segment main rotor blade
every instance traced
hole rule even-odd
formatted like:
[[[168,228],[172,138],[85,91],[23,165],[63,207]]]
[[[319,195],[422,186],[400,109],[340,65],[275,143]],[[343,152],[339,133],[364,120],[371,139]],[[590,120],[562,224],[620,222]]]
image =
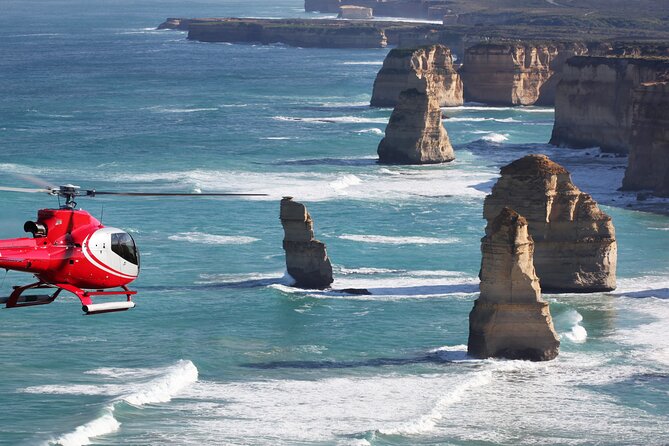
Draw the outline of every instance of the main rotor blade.
[[[191,196],[195,197],[202,196],[266,196],[269,194],[251,193],[172,193],[168,192],[162,193],[127,192],[94,191],[87,191],[87,194],[92,196],[99,195],[108,195],[131,196]]]
[[[53,190],[49,189],[32,189],[24,188],[4,187],[0,186],[0,191],[18,192],[27,193],[46,193],[51,194]]]

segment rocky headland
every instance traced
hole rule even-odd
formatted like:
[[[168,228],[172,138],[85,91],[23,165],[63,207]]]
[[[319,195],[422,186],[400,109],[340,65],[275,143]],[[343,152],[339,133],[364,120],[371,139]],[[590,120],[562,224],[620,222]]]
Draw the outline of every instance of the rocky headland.
[[[305,206],[300,203],[294,201],[289,196],[281,200],[280,217],[284,232],[283,247],[286,253],[286,264],[288,273],[296,282],[293,286],[309,289],[321,289],[328,288],[333,281],[332,267],[324,244],[314,238],[313,221]]]
[[[393,107],[397,105],[400,93],[405,90],[414,89],[424,93],[429,91],[431,95],[435,97],[441,107],[463,105],[463,88],[461,79],[453,65],[453,59],[450,49],[443,45],[433,45],[427,47],[412,49],[394,49],[390,51],[384,60],[382,68],[378,73],[374,82],[371,105],[378,107]]]
[[[651,190],[656,196],[669,197],[669,76],[666,81],[640,84],[632,93],[633,113],[628,164],[623,182],[623,190]]]
[[[562,78],[557,88],[555,104],[555,122],[550,142],[554,145],[575,148],[587,148],[596,146],[607,152],[626,153],[630,152],[634,104],[634,91],[644,83],[654,82],[669,74],[669,59],[659,58],[606,57],[592,56],[577,56],[568,60],[563,68]]]
[[[468,355],[479,358],[498,357],[539,361],[551,360],[558,356],[560,342],[554,329],[548,303],[541,298],[541,290],[533,263],[534,242],[528,232],[528,221],[510,208],[502,208],[498,215],[487,224],[485,237],[481,241],[482,257],[480,275],[480,294],[469,316],[469,328]]]
[[[614,290],[616,285],[617,244],[612,219],[600,209],[591,196],[580,191],[572,182],[568,170],[543,155],[528,155],[501,168],[501,176],[484,202],[484,218],[491,224],[504,207],[510,207],[525,217],[535,244],[534,265],[543,290],[558,292],[593,292]]]
[[[401,93],[397,104],[392,113],[383,138],[378,147],[379,162],[387,164],[430,164],[448,162],[456,158],[445,128],[442,123],[442,114],[437,97],[411,88]]]

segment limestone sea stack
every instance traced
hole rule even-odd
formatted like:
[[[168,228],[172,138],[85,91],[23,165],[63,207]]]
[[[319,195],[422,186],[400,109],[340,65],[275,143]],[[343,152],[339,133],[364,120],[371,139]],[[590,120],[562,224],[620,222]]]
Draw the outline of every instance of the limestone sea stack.
[[[633,91],[643,83],[658,81],[659,77],[669,73],[669,59],[655,58],[630,58],[578,56],[568,60],[563,70],[562,78],[557,88],[555,103],[555,121],[550,142],[554,145],[575,148],[599,147],[605,152],[628,153],[630,148],[630,140],[633,116]]]
[[[311,289],[323,289],[329,287],[333,281],[332,266],[327,254],[325,244],[315,239],[313,229],[313,222],[310,215],[303,204],[293,201],[289,196],[281,200],[280,217],[284,232],[283,247],[286,253],[286,262],[288,274],[296,281],[295,287]]]
[[[535,243],[534,264],[543,290],[557,292],[593,292],[614,290],[616,286],[617,243],[612,219],[600,209],[591,196],[580,191],[572,182],[568,170],[543,155],[528,155],[501,168],[501,176],[484,202],[484,218],[491,224],[504,207],[510,207],[525,217],[529,226],[529,231]]]
[[[442,123],[442,113],[436,98],[414,89],[404,91],[400,95],[399,102],[392,113],[383,138],[378,147],[379,162],[387,164],[429,164],[449,162],[456,158],[445,128]]]
[[[539,46],[515,44],[478,44],[468,48],[465,52],[463,65],[460,73],[463,79],[465,99],[471,101],[503,105],[531,105],[538,101],[541,86],[551,77],[550,62],[557,54],[557,49],[544,46]]]
[[[410,89],[415,89],[423,93],[427,92],[436,97],[441,107],[458,106],[463,104],[463,86],[459,75],[453,66],[453,58],[450,49],[443,45],[433,45],[425,47],[409,49],[399,48],[391,50],[384,60],[383,65],[375,79],[371,101],[371,106],[380,107],[394,107],[397,103],[401,92]]]
[[[510,208],[504,208],[488,225],[481,245],[482,257],[480,276],[480,296],[476,301],[469,317],[469,329],[468,354],[478,358],[498,357],[539,361],[552,360],[558,355],[560,342],[554,329],[548,303],[541,298],[541,291],[533,264],[534,243],[528,232],[528,223],[524,218]]]
[[[656,196],[669,197],[669,82],[642,83],[633,93],[632,99],[633,105],[632,133],[630,140],[630,150],[627,167],[623,183],[623,190],[651,190]]]

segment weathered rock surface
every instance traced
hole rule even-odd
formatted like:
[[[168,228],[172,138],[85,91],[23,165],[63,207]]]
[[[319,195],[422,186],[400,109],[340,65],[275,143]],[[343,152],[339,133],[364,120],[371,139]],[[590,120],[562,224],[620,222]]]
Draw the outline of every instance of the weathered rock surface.
[[[660,77],[669,72],[669,59],[656,59],[579,56],[568,60],[563,70],[562,78],[557,89],[555,105],[555,121],[550,144],[575,148],[600,147],[604,152],[629,153],[632,128],[633,104],[633,91],[643,83],[656,81]]]
[[[280,217],[284,232],[283,247],[286,253],[287,272],[296,280],[295,287],[311,289],[323,289],[329,287],[333,281],[332,268],[330,260],[327,255],[325,244],[314,239],[313,222],[310,215],[303,204],[294,201],[287,197],[281,200]]]
[[[344,5],[339,8],[338,18],[360,20],[371,19],[373,15],[373,11],[371,8],[359,6],[348,5]]]
[[[397,103],[401,92],[410,89],[415,89],[423,93],[427,92],[436,97],[441,107],[463,105],[463,86],[459,75],[453,66],[453,59],[450,49],[443,45],[433,45],[427,47],[411,49],[394,49],[389,52],[384,61],[383,66],[377,75],[374,84],[371,102],[371,106],[384,107],[394,107]]]
[[[558,355],[560,342],[554,330],[548,303],[541,299],[541,291],[533,264],[533,252],[534,244],[532,238],[528,233],[528,223],[524,218],[510,208],[504,208],[488,225],[481,245],[482,257],[480,276],[480,296],[476,301],[469,317],[469,327],[468,354],[477,358],[499,357],[540,361],[553,359]]]
[[[556,86],[566,59],[576,54],[581,54],[587,51],[586,45],[574,44],[541,45],[502,44],[476,44],[465,51],[463,66],[460,72],[463,79],[465,99],[471,101],[505,105],[532,105],[536,103],[551,105],[554,99]]]
[[[611,218],[601,210],[591,196],[582,192],[572,183],[569,172],[563,167],[543,155],[528,155],[501,168],[501,176],[484,202],[484,217],[490,225],[505,206],[511,207],[527,219],[529,230],[535,244],[534,265],[544,291],[569,292],[592,292],[614,290],[616,285],[617,243]]]
[[[658,196],[669,197],[669,82],[642,83],[632,94],[633,109],[632,130],[630,142],[631,147],[623,184],[623,190],[635,190],[648,189]]]
[[[455,158],[453,150],[445,128],[442,123],[442,113],[436,98],[412,88],[400,94],[399,102],[392,112],[389,123],[386,128],[385,135],[378,147],[379,162],[390,164],[422,164],[441,163],[451,161]]]

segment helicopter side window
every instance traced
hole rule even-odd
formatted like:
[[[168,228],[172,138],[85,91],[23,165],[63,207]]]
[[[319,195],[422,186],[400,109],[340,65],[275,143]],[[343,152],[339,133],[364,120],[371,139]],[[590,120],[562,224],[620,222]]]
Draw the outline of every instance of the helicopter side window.
[[[111,236],[111,247],[112,251],[127,261],[138,266],[138,255],[135,243],[131,236],[126,233],[113,233]]]

